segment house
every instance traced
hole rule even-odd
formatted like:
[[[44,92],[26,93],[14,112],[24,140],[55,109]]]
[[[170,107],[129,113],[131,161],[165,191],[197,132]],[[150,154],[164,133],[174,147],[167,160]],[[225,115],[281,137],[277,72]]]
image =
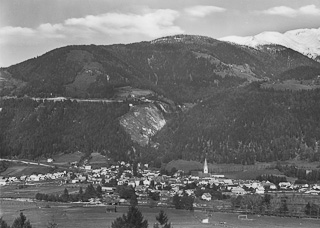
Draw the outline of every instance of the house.
[[[91,170],[92,167],[90,165],[86,165],[85,168],[85,170]]]
[[[146,179],[143,181],[144,186],[145,185],[146,186],[150,186],[150,180]]]
[[[203,195],[201,197],[202,199],[207,201],[211,201],[212,197],[210,193],[203,193]]]
[[[48,158],[47,161],[48,163],[52,163],[53,161],[53,159],[52,158]]]
[[[3,186],[7,184],[7,179],[5,178],[0,178],[0,186]]]
[[[194,194],[194,189],[187,189],[186,191],[185,189],[186,194],[188,194],[190,196]]]
[[[231,192],[236,195],[242,195],[246,194],[246,192],[243,188],[238,186],[239,187],[235,187],[231,189]]]
[[[112,194],[115,190],[115,188],[113,187],[104,187],[103,185],[102,190],[102,192],[109,193],[107,194]]]
[[[40,180],[39,176],[32,174],[34,175],[30,175],[29,177],[29,181],[39,181]]]
[[[132,186],[134,189],[136,186],[136,185],[135,181],[129,181],[128,184],[128,186]]]
[[[233,185],[233,181],[230,179],[224,179],[222,180],[224,185],[227,186]]]
[[[258,186],[255,191],[255,193],[260,194],[264,194],[265,190],[263,186]]]
[[[291,187],[291,183],[289,182],[280,182],[279,185],[280,189],[287,189]]]

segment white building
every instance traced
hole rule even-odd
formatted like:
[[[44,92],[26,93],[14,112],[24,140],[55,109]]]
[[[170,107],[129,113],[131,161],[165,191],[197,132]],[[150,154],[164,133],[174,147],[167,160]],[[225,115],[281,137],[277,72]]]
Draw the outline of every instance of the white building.
[[[201,197],[202,199],[207,201],[211,201],[212,197],[210,193],[203,193],[203,195]]]
[[[208,174],[208,166],[206,158],[205,158],[203,172],[204,174]]]

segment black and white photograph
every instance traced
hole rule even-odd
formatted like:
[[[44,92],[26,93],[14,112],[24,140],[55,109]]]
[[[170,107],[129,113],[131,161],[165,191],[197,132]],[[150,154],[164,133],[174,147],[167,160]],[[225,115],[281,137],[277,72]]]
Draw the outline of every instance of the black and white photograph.
[[[0,228],[248,228],[320,228],[320,0],[0,0]]]

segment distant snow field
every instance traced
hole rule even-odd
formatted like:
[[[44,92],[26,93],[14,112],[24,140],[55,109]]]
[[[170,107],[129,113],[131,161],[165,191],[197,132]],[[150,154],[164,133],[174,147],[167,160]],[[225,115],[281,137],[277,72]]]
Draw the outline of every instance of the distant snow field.
[[[307,56],[311,58],[315,59],[320,56],[320,28],[316,29],[300,29],[288,31],[284,33],[274,32],[264,32],[254,36],[240,37],[242,36],[231,36],[220,38],[221,41],[226,41],[255,48],[261,45],[271,44],[275,44],[284,46],[290,48]]]

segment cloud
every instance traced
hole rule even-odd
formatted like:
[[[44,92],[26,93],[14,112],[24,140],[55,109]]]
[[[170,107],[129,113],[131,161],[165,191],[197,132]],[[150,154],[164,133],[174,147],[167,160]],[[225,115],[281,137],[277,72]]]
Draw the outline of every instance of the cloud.
[[[277,6],[279,7],[274,7],[267,10],[263,11],[264,14],[274,15],[278,15],[292,17],[296,16],[296,10],[293,9],[289,7],[283,6]]]
[[[68,41],[69,43],[73,40],[79,43],[79,39],[83,41],[93,43],[97,40],[104,40],[108,37],[114,37],[115,41],[119,36],[122,40],[126,39],[130,41],[135,36],[142,36],[146,39],[151,38],[156,38],[162,36],[184,33],[182,29],[174,24],[175,20],[180,16],[179,12],[169,9],[159,9],[155,10],[147,9],[140,14],[109,13],[97,15],[90,15],[80,18],[71,18],[66,20],[61,23],[53,24],[48,23],[42,24],[35,28],[12,27],[10,26],[0,28],[1,44],[18,42],[22,43],[51,42],[61,42]]]
[[[320,9],[319,9],[314,5],[309,5],[299,8],[299,12],[302,14],[309,15],[319,16],[320,14]]]
[[[109,13],[95,16],[90,15],[83,18],[75,18],[69,19],[65,21],[65,25],[77,28],[84,28],[101,33],[106,34],[113,34],[120,35],[136,33],[145,35],[153,38],[165,35],[170,35],[178,33],[183,33],[183,30],[177,26],[174,25],[174,21],[179,17],[179,13],[176,11],[168,9],[160,9],[153,12],[146,13],[142,15],[132,14]]]
[[[210,6],[198,5],[196,6],[190,7],[185,9],[185,12],[191,16],[198,17],[204,17],[210,14],[215,13],[219,13],[224,12],[227,10],[224,8],[214,6]]]
[[[303,6],[297,9],[294,9],[290,7],[284,6],[279,6],[268,9],[260,12],[261,13],[269,15],[276,15],[290,17],[294,17],[302,15],[307,16],[305,15],[314,16],[320,16],[320,9],[319,9],[314,5],[305,5],[307,6]]]

